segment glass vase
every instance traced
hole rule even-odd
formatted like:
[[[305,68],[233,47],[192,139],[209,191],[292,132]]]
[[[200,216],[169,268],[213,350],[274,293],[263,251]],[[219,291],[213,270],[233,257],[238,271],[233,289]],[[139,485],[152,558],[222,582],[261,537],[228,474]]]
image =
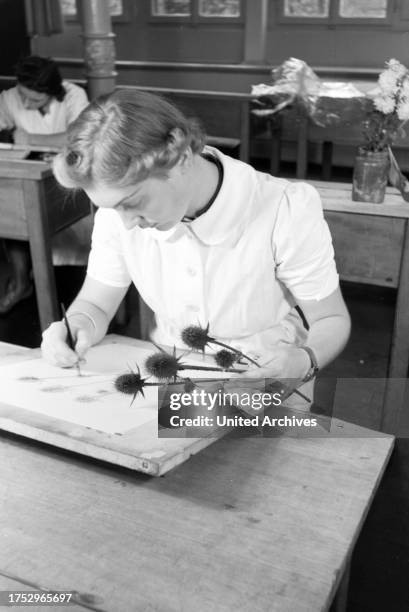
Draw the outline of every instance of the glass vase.
[[[388,179],[390,163],[388,150],[377,152],[371,152],[360,148],[356,157],[354,166],[352,196],[352,201],[359,201],[375,203],[383,203]]]

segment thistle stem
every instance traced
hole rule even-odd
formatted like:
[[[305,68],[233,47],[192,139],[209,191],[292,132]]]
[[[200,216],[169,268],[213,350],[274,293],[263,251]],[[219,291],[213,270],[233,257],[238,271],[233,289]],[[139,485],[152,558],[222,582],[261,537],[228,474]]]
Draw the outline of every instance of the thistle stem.
[[[220,346],[229,350],[237,355],[239,355],[255,365],[260,368],[261,366],[254,360],[243,353],[243,352],[215,339],[209,336],[208,338],[208,342],[210,342]]]
[[[311,403],[311,399],[310,399],[305,395],[301,392],[296,389],[294,391],[295,395],[296,394],[305,400],[309,403]]]
[[[224,369],[218,367],[206,366],[197,366],[186,364],[182,365],[178,365],[178,370],[187,370],[210,371],[228,372],[235,373],[241,373],[245,372],[245,370],[232,368],[224,370]]]

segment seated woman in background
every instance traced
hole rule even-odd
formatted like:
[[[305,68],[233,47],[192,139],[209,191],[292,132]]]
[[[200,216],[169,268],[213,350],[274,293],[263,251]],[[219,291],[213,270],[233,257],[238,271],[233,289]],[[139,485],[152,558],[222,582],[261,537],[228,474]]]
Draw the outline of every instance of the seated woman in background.
[[[13,139],[15,144],[24,145],[34,150],[37,145],[58,149],[64,144],[66,132],[69,125],[89,103],[85,91],[79,86],[62,80],[57,64],[53,60],[36,56],[30,56],[21,60],[16,67],[17,86],[0,93],[0,130],[13,129]],[[32,292],[32,285],[30,277],[30,262],[28,246],[24,241],[6,240],[6,249],[11,268],[11,278],[7,287],[6,294],[0,297],[0,314],[4,314],[11,310],[19,301],[29,296]],[[79,221],[80,240],[83,242],[86,231]],[[71,238],[75,232],[72,226],[69,230]],[[72,263],[63,261],[53,263]],[[82,264],[86,262],[83,255]],[[74,263],[79,263],[75,258]]]
[[[53,323],[43,334],[43,354],[50,362],[65,367],[71,366],[106,334],[109,323],[131,283],[135,284],[142,297],[155,313],[157,327],[152,338],[160,344],[184,348],[180,332],[188,325],[209,325],[212,336],[235,347],[259,362],[263,367],[250,369],[247,376],[292,379],[306,382],[341,352],[349,336],[350,319],[340,291],[331,238],[323,213],[319,193],[307,183],[293,183],[259,172],[211,147],[204,147],[204,135],[195,120],[189,119],[165,100],[147,93],[120,90],[91,104],[68,129],[66,147],[54,160],[54,175],[63,186],[73,189],[82,188],[97,207],[88,270],[84,285],[67,312],[76,345],[76,353],[68,347],[66,326],[61,321]],[[297,304],[302,310],[309,325],[308,333],[296,309]]]

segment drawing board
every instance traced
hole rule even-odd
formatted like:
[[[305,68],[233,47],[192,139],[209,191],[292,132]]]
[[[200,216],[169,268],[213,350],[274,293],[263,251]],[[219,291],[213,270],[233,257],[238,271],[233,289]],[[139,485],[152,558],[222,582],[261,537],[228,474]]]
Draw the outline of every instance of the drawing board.
[[[48,364],[42,359],[33,359],[0,367],[0,378],[5,384],[0,396],[3,402],[86,427],[113,434],[122,433],[157,417],[157,387],[146,387],[143,398],[140,394],[132,403],[132,396],[115,391],[114,382],[116,376],[129,370],[130,357],[135,355],[135,348],[124,345],[115,346],[115,370],[107,358],[113,348],[108,345],[90,348],[87,363],[81,369],[81,377],[75,369],[62,369]],[[149,354],[149,349],[139,349],[138,354],[138,361],[143,362]]]
[[[142,366],[146,357],[156,350],[151,344],[119,336],[108,336],[102,343],[90,350],[79,377],[75,369],[63,369],[47,364],[40,356],[38,351],[13,350],[12,345],[0,352],[0,428],[91,456],[159,476],[218,438],[214,431],[211,438],[188,438],[176,437],[173,431],[169,429],[169,438],[158,438],[157,420],[158,412],[157,387],[144,387],[145,397],[138,395],[132,403],[132,396],[116,392],[113,382],[118,375],[140,366],[142,376],[146,375]],[[202,357],[189,355],[189,364],[203,365]],[[213,372],[200,372],[200,378],[215,377]],[[184,375],[197,376],[197,372],[185,371]]]

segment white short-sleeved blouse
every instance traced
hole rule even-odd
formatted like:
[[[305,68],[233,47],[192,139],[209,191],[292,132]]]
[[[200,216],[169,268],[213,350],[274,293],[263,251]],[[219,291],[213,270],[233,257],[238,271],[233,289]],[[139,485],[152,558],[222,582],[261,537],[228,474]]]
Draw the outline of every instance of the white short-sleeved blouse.
[[[53,97],[47,111],[44,115],[36,109],[26,109],[16,87],[1,92],[0,97],[0,129],[10,129],[14,127],[20,128],[31,134],[53,134],[65,132],[69,124],[75,120],[80,113],[88,104],[88,100],[85,91],[80,87],[72,83],[64,81],[63,85],[66,91],[66,95],[62,101],[58,101]]]
[[[206,147],[206,152],[219,158],[224,168],[223,184],[217,197],[208,211],[189,223],[181,222],[169,231],[135,228],[126,231],[117,212],[111,209],[99,209],[96,214],[88,272],[89,276],[108,285],[122,287],[134,282],[143,298],[156,314],[157,326],[154,336],[155,340],[166,345],[183,346],[179,332],[188,324],[210,325],[210,334],[256,356],[268,355],[277,343],[302,343],[306,333],[294,308],[297,299],[310,300],[325,298],[335,290],[339,283],[330,233],[323,215],[319,193],[306,183],[291,183],[254,170],[251,166],[224,155],[214,148]]]
[[[63,85],[66,91],[66,95],[62,101],[57,101],[54,97],[44,115],[37,110],[26,109],[16,87],[7,90],[0,93],[0,129],[20,128],[31,134],[41,134],[48,135],[66,132],[69,124],[75,120],[80,113],[88,104],[87,96],[83,88],[64,80]],[[53,265],[86,265],[90,246],[90,239],[92,227],[92,221],[91,216],[87,216],[55,235],[52,240]]]

